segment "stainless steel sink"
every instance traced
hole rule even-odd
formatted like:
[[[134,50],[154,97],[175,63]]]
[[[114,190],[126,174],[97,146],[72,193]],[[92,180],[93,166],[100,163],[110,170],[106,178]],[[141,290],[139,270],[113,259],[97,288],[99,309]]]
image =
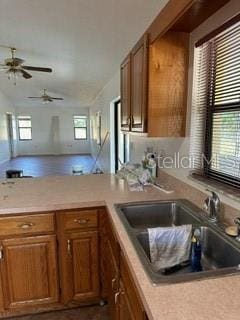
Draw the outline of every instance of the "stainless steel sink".
[[[183,203],[183,201],[170,201],[166,202],[158,202],[133,204],[121,205],[121,211],[128,222],[132,228],[142,229],[151,228],[157,227],[176,226],[187,224],[199,224],[201,220],[197,216],[192,214],[192,212],[187,205]]]
[[[197,280],[211,277],[215,277],[233,274],[238,274],[240,270],[240,246],[237,241],[227,236],[218,226],[208,222],[201,210],[187,200],[174,200],[170,201],[147,202],[120,204],[116,205],[117,212],[129,235],[143,265],[153,284],[173,283]],[[156,272],[151,264],[149,242],[147,228],[170,226],[178,226],[184,224],[193,224],[193,229],[198,228],[201,232],[202,256],[201,263],[202,261],[203,271],[193,273],[189,263],[179,266],[174,267],[165,271]]]

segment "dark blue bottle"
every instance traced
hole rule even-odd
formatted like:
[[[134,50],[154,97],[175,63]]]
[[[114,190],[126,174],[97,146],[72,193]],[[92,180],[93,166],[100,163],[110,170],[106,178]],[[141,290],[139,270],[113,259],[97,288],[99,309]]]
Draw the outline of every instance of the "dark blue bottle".
[[[201,257],[202,253],[202,249],[200,241],[197,241],[196,238],[193,238],[192,243],[191,264],[191,268],[192,272],[198,272],[202,271]]]

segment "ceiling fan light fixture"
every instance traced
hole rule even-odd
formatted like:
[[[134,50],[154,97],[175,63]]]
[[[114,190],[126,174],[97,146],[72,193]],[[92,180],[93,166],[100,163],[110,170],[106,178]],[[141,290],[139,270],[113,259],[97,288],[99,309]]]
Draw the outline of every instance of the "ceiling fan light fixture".
[[[6,73],[8,77],[9,80],[13,79],[14,83],[15,86],[16,84],[16,82],[18,78],[22,77],[22,74],[20,70],[15,68],[10,68]]]
[[[16,49],[14,48],[10,48],[11,52],[11,57],[6,59],[5,59],[3,63],[0,63],[0,72],[1,70],[5,71],[7,69],[6,73],[8,77],[9,81],[11,79],[15,80],[14,81],[15,86],[17,78],[31,79],[32,75],[28,72],[26,71],[34,71],[51,73],[53,69],[44,67],[38,67],[26,65],[24,65],[25,60],[15,57],[15,53]]]

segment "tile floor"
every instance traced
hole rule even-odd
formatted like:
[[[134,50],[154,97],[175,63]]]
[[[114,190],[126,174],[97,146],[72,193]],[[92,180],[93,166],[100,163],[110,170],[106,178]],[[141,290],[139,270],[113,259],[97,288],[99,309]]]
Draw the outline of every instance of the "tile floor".
[[[73,167],[82,168],[85,173],[90,172],[93,164],[93,158],[89,155],[60,155],[58,156],[20,156],[6,162],[0,165],[0,178],[5,178],[5,174],[6,170],[12,169],[23,170],[23,174],[26,176],[40,177],[44,176],[61,175],[72,175]]]

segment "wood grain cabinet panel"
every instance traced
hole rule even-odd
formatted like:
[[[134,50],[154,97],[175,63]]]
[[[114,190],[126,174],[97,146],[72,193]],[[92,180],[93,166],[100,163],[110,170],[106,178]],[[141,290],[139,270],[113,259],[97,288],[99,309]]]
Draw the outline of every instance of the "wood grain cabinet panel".
[[[82,229],[94,228],[98,227],[98,211],[93,209],[94,210],[82,210],[70,212],[67,212],[64,216],[64,230],[69,231],[81,230]]]
[[[53,234],[46,236],[38,236],[25,238],[9,239],[1,241],[2,251],[2,258],[0,263],[1,271],[1,278],[3,289],[3,293],[4,305],[6,309],[37,305],[45,303],[52,303],[58,301],[58,279],[56,251],[56,238]]]
[[[146,34],[136,45],[131,52],[131,132],[146,132],[147,128],[147,89],[148,69],[148,35]]]
[[[87,232],[80,235],[71,235],[72,245],[72,259],[73,261],[72,266],[74,281],[74,290],[73,299],[84,299],[88,297],[98,297],[99,293],[99,277],[98,254],[98,232]]]
[[[120,309],[123,315],[127,316],[127,319],[136,320],[144,320],[146,319],[146,315],[140,298],[136,287],[134,281],[132,277],[126,260],[122,253],[121,255],[120,260],[120,271],[122,287],[120,287],[120,293],[119,297],[120,297],[119,303],[120,305]],[[120,317],[120,320],[121,320],[125,319]]]
[[[107,299],[108,303],[108,307],[110,318],[112,320],[118,320],[118,308],[115,299],[116,294],[118,294],[119,290],[119,283],[120,275],[119,271],[120,255],[120,248],[116,239],[113,228],[110,221],[108,214],[105,210],[101,210],[100,215],[100,222],[101,244],[101,286],[102,290],[101,295],[103,299]]]
[[[124,103],[122,112],[124,115],[123,119],[127,119],[126,115],[130,115],[130,119],[128,123],[123,122],[122,130],[139,133],[148,133],[148,137],[184,137],[185,133],[187,102],[188,59],[189,57],[189,34],[184,32],[169,31],[164,35],[157,39],[149,46],[148,41],[148,34],[145,34],[138,42],[132,50],[129,56],[121,66],[121,92]],[[130,92],[129,103],[125,103],[127,94],[126,87]],[[129,64],[130,66],[130,75],[126,76],[126,72],[129,72]]]
[[[105,280],[107,283],[107,296],[109,307],[110,319],[114,320],[118,319],[116,303],[115,298],[119,290],[119,266],[118,266],[114,256],[113,249],[111,245],[111,241],[107,238],[106,245],[104,252],[105,256],[104,258],[106,271],[107,276],[106,276]]]
[[[179,32],[169,32],[155,41],[150,47],[149,85],[148,118],[148,131],[149,137],[184,137],[185,135],[186,116],[187,106],[187,90],[188,68],[189,40],[189,36],[187,33]]]
[[[123,62],[121,65],[120,69],[121,85],[121,130],[124,131],[129,131],[130,129],[131,117],[131,56],[129,55]]]
[[[43,214],[36,214],[16,216],[0,217],[0,237],[7,236],[17,235],[38,234],[43,234],[53,232],[55,231],[54,213],[47,213]]]
[[[99,272],[98,231],[85,231],[87,232],[82,232],[66,234],[62,240],[60,248],[61,260],[62,293],[63,302],[67,303],[74,300],[85,302],[98,298],[100,289],[99,282]]]
[[[133,316],[135,315],[132,312],[128,297],[127,297],[125,288],[121,280],[120,285],[120,292],[119,299],[118,316],[119,314],[118,320],[139,320]]]

